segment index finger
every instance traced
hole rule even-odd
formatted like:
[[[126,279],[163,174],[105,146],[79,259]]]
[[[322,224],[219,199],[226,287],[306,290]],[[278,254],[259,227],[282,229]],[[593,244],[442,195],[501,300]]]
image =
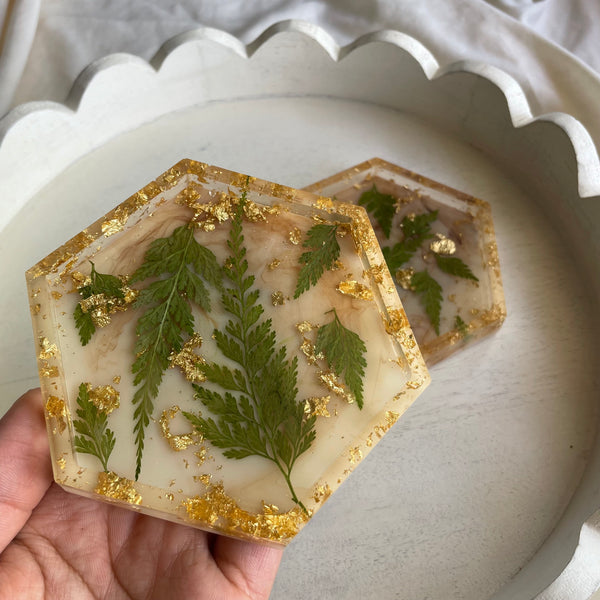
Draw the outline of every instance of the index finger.
[[[48,441],[43,413],[41,394],[39,388],[28,392],[19,398],[0,421],[0,554],[27,521],[33,510],[43,497],[53,480],[49,452]]]

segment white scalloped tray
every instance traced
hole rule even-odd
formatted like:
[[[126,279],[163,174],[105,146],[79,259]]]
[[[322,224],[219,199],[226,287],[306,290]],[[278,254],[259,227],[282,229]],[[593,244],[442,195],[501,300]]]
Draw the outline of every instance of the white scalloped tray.
[[[203,29],[169,41],[150,65],[133,56],[113,55],[89,67],[76,82],[67,107],[49,103],[18,107],[0,122],[0,247],[4,261],[0,310],[5,317],[0,327],[0,395],[2,412],[25,387],[36,385],[36,370],[23,275],[26,268],[184,156],[299,187],[377,155],[491,202],[494,213],[508,312],[508,319],[497,334],[433,368],[431,386],[288,548],[272,594],[273,600],[363,598],[498,600],[533,597],[557,577],[573,554],[582,522],[600,505],[600,452],[595,442],[598,405],[596,322],[592,318],[600,293],[599,259],[600,163],[588,134],[576,120],[558,113],[533,122],[524,95],[512,78],[485,65],[459,64],[441,72],[431,54],[417,41],[397,32],[376,33],[341,49],[321,30],[307,24],[283,23],[272,28],[247,48],[223,32]]]

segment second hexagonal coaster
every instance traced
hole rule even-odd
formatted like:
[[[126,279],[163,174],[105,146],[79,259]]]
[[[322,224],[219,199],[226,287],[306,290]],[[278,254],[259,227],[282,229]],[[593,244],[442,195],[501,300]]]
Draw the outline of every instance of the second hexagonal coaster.
[[[430,366],[498,328],[504,320],[506,313],[495,234],[490,207],[488,203],[378,158],[374,158],[304,188],[321,196],[316,206],[332,206],[323,196],[339,202],[365,206],[367,210],[409,320],[426,362]]]

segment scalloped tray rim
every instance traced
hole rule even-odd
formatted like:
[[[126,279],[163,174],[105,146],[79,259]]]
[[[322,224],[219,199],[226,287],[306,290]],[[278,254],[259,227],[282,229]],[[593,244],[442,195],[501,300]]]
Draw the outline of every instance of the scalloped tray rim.
[[[506,99],[513,128],[520,128],[535,122],[543,121],[551,123],[564,131],[570,140],[577,164],[578,195],[582,198],[600,196],[600,159],[592,137],[582,123],[567,113],[555,112],[534,116],[523,88],[513,77],[501,69],[485,63],[469,60],[457,61],[442,68],[430,51],[417,39],[400,31],[382,30],[363,35],[347,45],[341,46],[322,28],[309,22],[297,20],[289,20],[276,23],[269,27],[252,42],[245,45],[237,38],[224,31],[208,27],[195,29],[176,35],[165,42],[149,62],[138,56],[125,53],[110,54],[93,62],[85,68],[76,79],[64,104],[52,101],[41,101],[29,102],[15,107],[0,119],[0,159],[4,139],[15,124],[33,114],[44,111],[80,113],[83,96],[90,92],[99,74],[114,67],[132,63],[158,74],[170,54],[183,45],[209,39],[247,60],[272,38],[280,33],[300,33],[316,41],[335,63],[341,61],[356,49],[374,42],[383,42],[391,44],[408,53],[419,65],[428,80],[432,81],[450,73],[465,72],[482,77],[499,89]]]

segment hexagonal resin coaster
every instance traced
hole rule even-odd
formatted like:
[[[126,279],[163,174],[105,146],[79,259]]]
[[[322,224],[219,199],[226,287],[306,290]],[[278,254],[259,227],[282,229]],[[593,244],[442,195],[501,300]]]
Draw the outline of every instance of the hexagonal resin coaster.
[[[426,362],[430,366],[498,328],[504,320],[506,313],[496,241],[490,207],[488,203],[375,157],[303,189],[341,202],[362,205],[367,209],[390,271],[394,277],[397,289]],[[321,198],[315,206],[332,206]]]
[[[185,159],[26,272],[56,482],[71,491],[121,504],[153,515],[242,538],[285,544],[295,535],[428,384],[429,377],[364,209],[349,205],[339,212],[310,207],[317,199],[310,194]]]

